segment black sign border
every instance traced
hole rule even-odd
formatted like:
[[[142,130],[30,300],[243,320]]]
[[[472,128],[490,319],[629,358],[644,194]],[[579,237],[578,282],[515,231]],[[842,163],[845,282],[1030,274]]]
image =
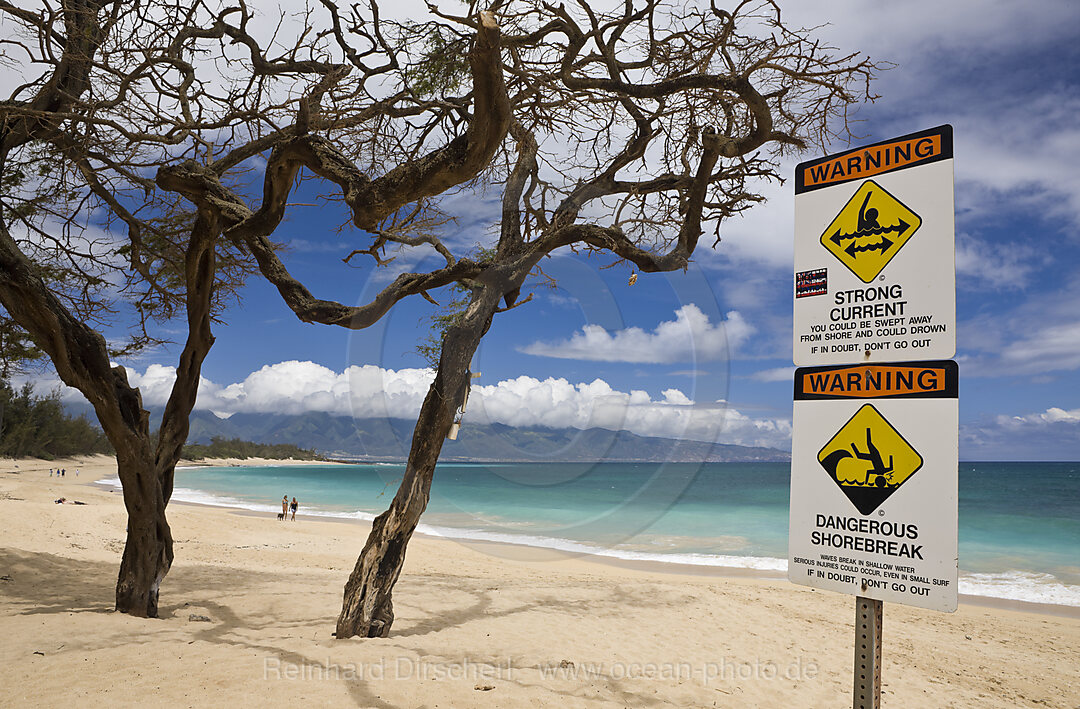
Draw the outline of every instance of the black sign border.
[[[795,171],[795,195],[829,187],[909,168],[915,167],[953,158],[953,127],[949,123],[907,135],[897,137],[803,162],[797,165]],[[859,153],[878,146],[909,140],[913,140],[934,135],[941,135],[941,154],[918,160],[868,176],[847,178],[818,185],[804,185],[804,172],[814,166],[825,162],[829,162],[850,155]]]
[[[826,400],[839,400],[850,401],[878,399],[941,399],[958,398],[958,364],[953,360],[925,360],[921,361],[891,362],[870,362],[811,367],[801,367],[796,369],[793,384],[795,401]],[[843,371],[855,369],[864,369],[868,367],[896,367],[945,369],[945,387],[943,391],[919,392],[896,394],[870,395],[842,395],[813,393],[804,391],[803,385],[808,375],[824,371]]]

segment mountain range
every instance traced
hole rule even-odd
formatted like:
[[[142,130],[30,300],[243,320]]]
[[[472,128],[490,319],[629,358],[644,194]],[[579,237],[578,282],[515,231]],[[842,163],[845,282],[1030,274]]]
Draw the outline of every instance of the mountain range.
[[[790,453],[777,449],[641,436],[628,432],[594,428],[583,430],[572,428],[517,428],[499,424],[473,424],[465,422],[456,441],[446,440],[440,459],[444,461],[563,461],[721,462],[790,461]],[[207,411],[195,411],[191,418],[190,443],[208,443],[212,437],[238,438],[259,443],[289,443],[315,450],[326,457],[374,460],[404,460],[407,456],[415,421],[401,419],[357,419],[320,412],[297,414],[267,414],[237,413],[226,419]]]
[[[600,428],[520,428],[499,424],[475,424],[465,421],[456,440],[445,440],[440,460],[446,462],[482,461],[495,462],[576,462],[580,461],[645,462],[780,462],[790,460],[790,452],[777,449],[644,436]],[[268,444],[287,443],[314,450],[328,458],[381,461],[400,461],[407,458],[415,421],[403,419],[361,419],[318,412],[295,414],[237,413],[225,419],[205,410],[195,410],[191,416],[188,443],[208,444],[213,436]],[[67,404],[65,408],[73,415],[85,415],[92,423],[96,421],[91,407]],[[160,420],[161,410],[151,409],[152,427]]]

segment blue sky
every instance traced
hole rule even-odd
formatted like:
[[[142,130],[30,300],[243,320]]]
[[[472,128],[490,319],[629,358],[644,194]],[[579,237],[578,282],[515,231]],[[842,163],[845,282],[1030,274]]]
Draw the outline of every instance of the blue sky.
[[[1080,2],[882,2],[792,2],[783,17],[790,25],[823,25],[818,34],[838,47],[895,64],[874,86],[882,98],[858,111],[856,131],[866,144],[949,122],[955,130],[958,349],[962,459],[1080,459],[1080,125]],[[544,266],[560,288],[533,287],[535,301],[498,317],[473,364],[482,375],[470,403],[469,418],[521,425],[596,426],[741,444],[790,448],[791,393],[792,181],[794,163],[819,155],[813,152],[794,158],[782,168],[788,184],[761,186],[769,201],[722,227],[723,242],[714,250],[701,249],[688,274],[643,275],[630,287],[628,266],[603,269],[612,259],[557,256]],[[428,374],[414,348],[432,307],[421,299],[403,303],[377,328],[356,332],[300,323],[265,282],[254,278],[216,333],[217,341],[206,362],[199,406],[220,412],[322,410],[358,416],[413,415],[426,388]],[[358,233],[337,230],[346,217],[328,207],[295,207],[275,237],[289,246],[286,263],[319,296],[356,304],[410,263],[396,261],[387,269],[347,267],[340,259],[357,243]],[[459,214],[457,243],[487,242],[495,194],[457,194],[447,201]],[[178,349],[165,347],[126,362],[150,403],[163,398]]]

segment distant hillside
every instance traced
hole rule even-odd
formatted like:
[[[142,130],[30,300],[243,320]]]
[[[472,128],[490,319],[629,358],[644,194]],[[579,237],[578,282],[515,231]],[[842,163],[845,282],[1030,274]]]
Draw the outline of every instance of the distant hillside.
[[[595,428],[584,430],[572,429],[516,428],[500,424],[476,425],[467,423],[461,430],[458,440],[445,442],[441,459],[445,461],[483,460],[488,461],[589,461],[596,460],[662,462],[725,462],[786,461],[791,458],[788,452],[769,448],[707,443],[641,436],[627,432]],[[273,414],[236,414],[225,420],[205,411],[197,411],[192,417],[189,442],[206,443],[213,437],[237,438],[260,443],[286,443],[317,450],[321,454],[334,457],[400,460],[407,456],[414,421],[399,419],[356,419],[315,412],[297,415]]]
[[[191,460],[235,458],[243,459],[252,458],[310,460],[316,460],[320,458],[314,450],[301,448],[293,444],[285,443],[258,443],[236,439],[230,439],[214,436],[209,444],[189,443],[183,446],[181,457]]]
[[[517,428],[500,424],[482,425],[465,423],[457,441],[446,441],[440,459],[444,461],[538,461],[561,462],[587,461],[698,462],[724,462],[789,461],[790,453],[779,449],[686,441],[657,437],[646,437],[623,431],[616,432],[601,428],[579,429]],[[188,444],[209,444],[212,438],[236,439],[262,444],[291,444],[327,457],[381,460],[404,460],[407,456],[415,421],[400,419],[357,419],[320,412],[300,414],[260,414],[238,413],[224,420],[207,411],[198,410],[192,414]],[[152,410],[152,426],[156,425],[161,412]],[[90,410],[68,406],[69,411],[84,413]]]

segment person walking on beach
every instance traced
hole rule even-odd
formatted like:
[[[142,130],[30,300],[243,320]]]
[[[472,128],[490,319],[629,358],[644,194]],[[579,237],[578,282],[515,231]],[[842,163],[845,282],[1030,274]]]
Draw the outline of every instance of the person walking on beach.
[[[288,496],[284,494],[282,501],[282,513],[279,519],[284,521],[287,517],[289,505]]]
[[[290,506],[291,510],[291,521],[295,521],[295,517],[298,507],[298,503],[294,495]]]

